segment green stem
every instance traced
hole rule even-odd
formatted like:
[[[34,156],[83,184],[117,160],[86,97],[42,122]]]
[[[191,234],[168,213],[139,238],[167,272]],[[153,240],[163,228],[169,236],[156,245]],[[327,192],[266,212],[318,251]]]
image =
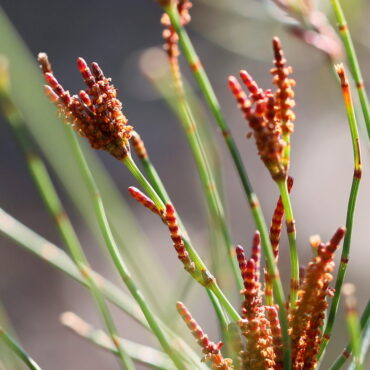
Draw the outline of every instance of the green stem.
[[[339,370],[345,363],[352,353],[352,343],[350,342],[345,348],[343,352],[341,354],[330,367],[329,370]],[[364,338],[367,330],[370,328],[370,300],[369,300],[365,309],[361,316],[360,322],[361,334],[362,338]],[[363,346],[365,341],[363,340],[362,339]]]
[[[346,220],[346,234],[343,242],[343,246],[335,286],[335,291],[328,316],[328,318],[323,335],[322,341],[318,358],[322,356],[330,339],[335,320],[336,314],[338,309],[340,298],[340,293],[345,277],[348,264],[350,251],[354,216],[359,187],[361,179],[362,169],[359,137],[357,123],[349,86],[346,80],[344,84],[342,81],[342,87],[347,115],[349,125],[351,134],[354,160],[354,170],[349,198],[348,202]]]
[[[222,112],[219,103],[204,69],[186,31],[181,24],[176,6],[171,4],[163,7],[166,13],[167,13],[175,30],[179,37],[180,44],[185,57],[193,72],[203,94],[214,116],[229,150],[239,175],[240,179],[251,209],[253,218],[257,228],[260,231],[263,251],[265,255],[268,270],[271,275],[273,283],[275,299],[279,307],[279,318],[282,330],[284,349],[284,369],[291,369],[291,358],[290,339],[288,333],[288,326],[283,289],[277,267],[274,261],[273,253],[265,220],[263,215],[256,195],[253,190],[243,164],[241,157]]]
[[[296,303],[299,283],[299,262],[297,248],[296,235],[295,222],[289,193],[287,184],[287,180],[277,182],[279,189],[284,208],[287,228],[288,238],[290,250],[291,277],[290,301],[290,305],[292,309],[294,308]]]
[[[369,136],[370,138],[370,111],[368,98],[367,93],[365,89],[362,75],[361,70],[348,26],[343,10],[340,4],[339,0],[331,0],[332,5],[334,13],[338,26],[339,33],[341,37],[346,51],[349,64],[352,76],[355,82],[364,118],[367,130]]]
[[[127,155],[123,160],[122,158],[122,162],[128,169],[135,178],[143,187],[147,193],[148,196],[152,199],[156,206],[160,211],[164,211],[165,210],[165,206],[163,201],[161,198],[153,188],[152,186],[147,180],[135,163],[132,158],[131,155]]]
[[[343,286],[342,292],[344,296],[345,305],[346,311],[346,316],[347,328],[352,346],[355,370],[362,370],[363,368],[361,358],[361,346],[362,348],[361,340],[361,328],[356,306],[355,289],[354,285],[348,283]]]
[[[177,354],[171,346],[157,319],[155,318],[144,297],[133,280],[121,256],[117,245],[111,231],[106,215],[103,203],[97,186],[84,157],[75,135],[70,127],[67,126],[68,136],[71,141],[72,146],[78,160],[78,164],[85,181],[95,208],[96,216],[104,239],[108,250],[121,278],[140,307],[153,333],[157,338],[165,352],[167,353],[178,369],[185,369]],[[138,167],[132,166],[134,172]],[[143,176],[139,173],[139,177],[143,180]]]
[[[205,149],[200,138],[198,125],[190,106],[186,98],[177,58],[170,61],[172,76],[174,82],[177,99],[177,108],[176,112],[182,123],[190,147],[194,157],[203,189],[207,202],[209,213],[220,231],[226,248],[229,263],[239,290],[243,289],[243,284],[237,261],[235,257],[235,253],[228,226],[226,222],[224,211],[220,195],[218,191],[214,177],[209,164]]]
[[[9,335],[6,333],[4,329],[0,327],[0,339],[27,365],[29,369],[34,370],[41,370],[41,367],[26,353],[20,345],[16,343],[14,339]]]
[[[84,278],[97,307],[110,334],[113,342],[116,346],[122,368],[134,370],[134,365],[131,359],[121,346],[120,341],[117,341],[118,335],[117,329],[102,294],[99,289],[98,285],[91,274],[91,269],[74,229],[64,209],[44,164],[40,157],[35,152],[29,135],[20,113],[16,108],[5,90],[1,90],[0,97],[1,106],[15,135],[20,148],[24,155],[29,170],[43,200],[49,212],[53,218],[59,231],[61,236],[82,276]]]

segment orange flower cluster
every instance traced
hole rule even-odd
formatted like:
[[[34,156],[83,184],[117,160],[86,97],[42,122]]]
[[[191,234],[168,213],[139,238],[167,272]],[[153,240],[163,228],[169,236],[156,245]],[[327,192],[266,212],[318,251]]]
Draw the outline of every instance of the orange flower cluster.
[[[246,339],[246,346],[245,350],[241,351],[239,355],[244,368],[257,369],[275,369],[276,354],[273,344],[273,339],[270,322],[266,316],[265,311],[265,307],[263,306],[259,280],[259,273],[256,267],[259,263],[260,255],[258,256],[257,263],[254,257],[253,249],[255,250],[256,243],[260,243],[259,235],[256,232],[252,250],[252,256],[247,261],[242,246],[236,246],[236,252],[239,265],[245,288],[242,292],[244,299],[242,306],[242,314],[243,318],[239,323],[243,335]]]
[[[223,344],[222,342],[217,343],[211,342],[198,324],[193,318],[188,310],[182,302],[177,302],[177,309],[180,315],[190,330],[192,334],[201,348],[204,354],[203,361],[211,362],[213,370],[229,370],[234,368],[232,364],[232,360],[228,358],[223,358],[220,350]]]
[[[162,15],[161,22],[165,28],[162,35],[165,41],[164,48],[170,59],[176,58],[179,56],[178,41],[178,36],[172,25],[170,19],[166,13]],[[179,0],[177,3],[177,7],[180,18],[181,24],[184,26],[188,24],[191,20],[190,13],[189,15],[189,10],[192,6],[191,0]]]
[[[292,72],[292,68],[286,66],[286,61],[283,55],[281,44],[278,38],[274,38],[273,43],[275,68],[271,69],[271,72],[274,77],[272,82],[277,86],[277,90],[273,93],[270,89],[265,91],[261,89],[249,74],[245,71],[240,71],[240,77],[250,93],[248,98],[237,79],[233,76],[229,76],[229,87],[246,119],[247,120],[255,138],[259,154],[269,171],[272,177],[276,181],[285,180],[287,176],[289,167],[289,136],[293,132],[295,116],[292,110],[294,104],[294,93],[292,88],[295,84],[295,80],[288,78]]]
[[[298,292],[298,298],[295,309],[290,314],[290,333],[292,344],[292,352],[293,368],[297,370],[306,369],[314,369],[317,363],[317,355],[321,341],[321,329],[328,305],[326,301],[326,296],[331,296],[333,291],[329,288],[329,284],[333,277],[331,273],[334,268],[334,254],[345,233],[345,228],[339,228],[332,238],[326,245],[322,243],[318,246],[317,256],[313,258],[306,269],[304,278]]]
[[[46,92],[50,98],[58,107],[60,115],[82,136],[87,138],[91,146],[95,149],[99,149],[107,151],[116,158],[120,160],[126,157],[129,151],[129,140],[131,136],[132,127],[128,125],[127,119],[122,112],[122,104],[117,98],[117,89],[110,83],[111,79],[105,77],[102,71],[97,63],[91,63],[91,71],[82,57],[77,59],[78,68],[87,86],[87,90],[81,90],[78,95],[71,96],[54,77],[51,66],[45,53],[40,53],[38,59],[48,85],[44,87]]]
[[[245,288],[240,292],[245,296],[242,305],[242,319],[239,323],[241,333],[246,339],[246,343],[241,342],[235,328],[231,328],[232,342],[235,352],[239,355],[237,369],[279,370],[283,368],[283,346],[281,329],[278,316],[278,307],[264,304],[259,279],[260,249],[259,251],[260,240],[259,233],[256,232],[251,250],[251,258],[246,259],[243,247],[237,245],[236,253]],[[308,265],[300,286],[296,306],[289,314],[289,334],[291,338],[292,350],[292,366],[293,370],[314,369],[317,364],[317,356],[322,337],[321,330],[327,306],[326,297],[333,294],[329,284],[332,279],[331,273],[334,267],[334,254],[345,233],[345,228],[339,228],[328,243],[319,245],[317,254]],[[178,310],[206,355],[205,359],[213,361],[225,361],[219,352],[222,342],[216,345],[212,343],[193,319],[182,303],[178,303]],[[217,367],[213,364],[214,369],[225,369],[232,368],[232,361],[226,358],[228,367]]]

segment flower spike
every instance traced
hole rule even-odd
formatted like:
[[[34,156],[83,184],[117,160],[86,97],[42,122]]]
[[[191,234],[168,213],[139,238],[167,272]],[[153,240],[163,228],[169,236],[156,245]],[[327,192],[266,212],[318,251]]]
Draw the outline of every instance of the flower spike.
[[[212,369],[216,370],[226,370],[234,368],[231,359],[227,358],[223,358],[220,350],[223,345],[222,341],[217,344],[209,340],[207,335],[204,333],[202,329],[194,319],[186,307],[182,302],[177,302],[176,306],[179,313],[182,318],[190,330],[192,334],[201,348],[204,354],[203,361],[208,361],[212,363]]]
[[[292,73],[292,68],[286,66],[286,61],[283,55],[281,44],[278,38],[273,38],[274,61],[275,67],[271,71],[273,78],[273,83],[278,87],[275,92],[261,89],[250,75],[244,70],[240,71],[240,77],[250,93],[249,98],[235,77],[229,77],[229,87],[246,119],[247,120],[255,138],[259,155],[275,181],[285,181],[288,175],[289,164],[290,160],[290,143],[289,138],[294,128],[293,123],[295,116],[292,110],[295,104],[294,99],[294,93],[292,88],[296,82],[288,76]]]
[[[45,53],[40,53],[38,59],[48,85],[46,92],[49,97],[58,107],[59,113],[64,119],[68,123],[82,136],[87,138],[93,148],[107,151],[116,158],[121,160],[127,156],[129,152],[129,140],[131,136],[132,127],[128,125],[127,119],[122,112],[122,104],[117,98],[117,92],[115,87],[110,83],[110,79],[105,77],[97,63],[92,63],[92,72],[83,58],[77,58],[77,64],[78,68],[88,88],[82,91],[77,95],[70,96],[69,92],[64,89],[54,76],[49,60]]]

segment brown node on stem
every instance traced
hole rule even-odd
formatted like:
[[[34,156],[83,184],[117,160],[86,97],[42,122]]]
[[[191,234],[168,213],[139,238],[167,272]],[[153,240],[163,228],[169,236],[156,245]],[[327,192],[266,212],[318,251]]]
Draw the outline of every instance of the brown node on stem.
[[[321,243],[318,247],[317,256],[313,257],[306,269],[303,280],[298,291],[298,298],[294,309],[289,314],[290,335],[292,344],[292,357],[293,369],[314,369],[317,364],[317,356],[322,338],[320,334],[328,304],[325,296],[332,296],[332,291],[329,286],[329,284],[333,277],[331,273],[334,268],[334,254],[345,233],[345,228],[339,228],[327,244]]]
[[[223,370],[233,369],[233,361],[228,358],[223,358],[220,350],[223,345],[222,341],[217,344],[209,340],[208,336],[204,333],[202,329],[194,319],[186,307],[182,302],[177,302],[176,306],[179,313],[199,345],[202,349],[204,356],[202,361],[210,362],[212,365],[212,369]]]
[[[266,90],[261,89],[248,72],[243,69],[240,73],[240,77],[249,91],[249,97],[243,90],[235,77],[229,77],[229,87],[252,130],[256,143],[259,155],[275,181],[284,181],[288,175],[289,164],[290,160],[289,154],[290,136],[293,131],[295,117],[292,109],[295,105],[293,88],[295,81],[288,76],[292,73],[292,68],[285,65],[286,61],[283,55],[281,44],[278,38],[273,38],[274,61],[275,67],[270,71],[273,75],[273,82],[277,87],[276,91]]]
[[[78,132],[81,136],[86,137],[93,148],[107,151],[116,158],[121,160],[127,156],[129,152],[129,140],[131,136],[132,127],[128,124],[128,120],[122,112],[122,104],[117,98],[117,90],[111,83],[111,79],[105,77],[102,71],[97,63],[92,63],[91,71],[84,59],[78,58],[77,62],[78,68],[87,86],[86,90],[80,91],[78,95],[71,96],[62,86],[54,76],[49,60],[45,53],[40,53],[38,59],[48,85],[44,88],[50,99],[57,105],[60,116]]]

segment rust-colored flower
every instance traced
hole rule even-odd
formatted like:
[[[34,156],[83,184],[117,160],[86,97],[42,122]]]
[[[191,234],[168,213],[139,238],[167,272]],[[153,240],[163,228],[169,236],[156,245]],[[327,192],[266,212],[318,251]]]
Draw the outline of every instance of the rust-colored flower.
[[[233,76],[229,76],[229,87],[252,130],[260,156],[275,181],[281,181],[286,179],[288,175],[290,156],[290,136],[293,131],[295,117],[292,109],[294,105],[294,93],[292,88],[296,82],[288,76],[292,73],[292,68],[285,65],[286,61],[283,55],[281,44],[278,38],[273,38],[274,61],[275,67],[271,71],[273,78],[273,82],[277,87],[277,91],[265,90],[261,89],[249,74],[243,70],[240,73],[240,77],[250,93],[248,98],[237,79]]]
[[[332,291],[328,286],[333,277],[331,273],[334,268],[334,254],[345,233],[345,228],[339,228],[327,245],[321,243],[318,248],[317,254],[307,266],[304,277],[298,292],[298,298],[295,309],[290,313],[290,333],[292,344],[292,355],[293,369],[314,369],[317,363],[317,355],[321,340],[321,329],[328,305],[326,301],[326,296],[332,295]]]
[[[199,345],[201,347],[204,354],[203,361],[211,362],[213,370],[229,370],[234,368],[232,360],[228,358],[223,358],[220,350],[223,345],[222,341],[217,344],[209,340],[208,336],[204,333],[202,329],[194,319],[188,310],[182,302],[177,302],[176,306],[179,313],[186,324]]]
[[[244,299],[242,306],[242,315],[243,319],[239,322],[242,334],[246,337],[246,349],[240,353],[241,362],[243,363],[243,368],[258,369],[274,369],[276,356],[273,344],[273,338],[270,325],[270,321],[266,318],[265,312],[265,308],[262,303],[262,299],[259,280],[259,273],[257,273],[257,266],[255,258],[257,240],[259,243],[259,235],[255,234],[251,258],[246,260],[243,248],[240,246],[236,246],[236,252],[239,265],[244,284],[244,289],[242,292]]]
[[[128,125],[128,120],[122,112],[122,104],[117,98],[117,90],[111,83],[111,79],[105,77],[99,65],[95,62],[91,64],[91,71],[83,58],[77,58],[77,66],[87,86],[86,90],[81,90],[78,95],[70,95],[55,78],[48,59],[46,53],[40,53],[38,59],[46,80],[48,84],[45,88],[47,94],[57,106],[60,114],[81,136],[86,137],[93,148],[107,151],[116,158],[120,160],[126,157],[129,151],[129,140],[131,136],[132,127]]]

